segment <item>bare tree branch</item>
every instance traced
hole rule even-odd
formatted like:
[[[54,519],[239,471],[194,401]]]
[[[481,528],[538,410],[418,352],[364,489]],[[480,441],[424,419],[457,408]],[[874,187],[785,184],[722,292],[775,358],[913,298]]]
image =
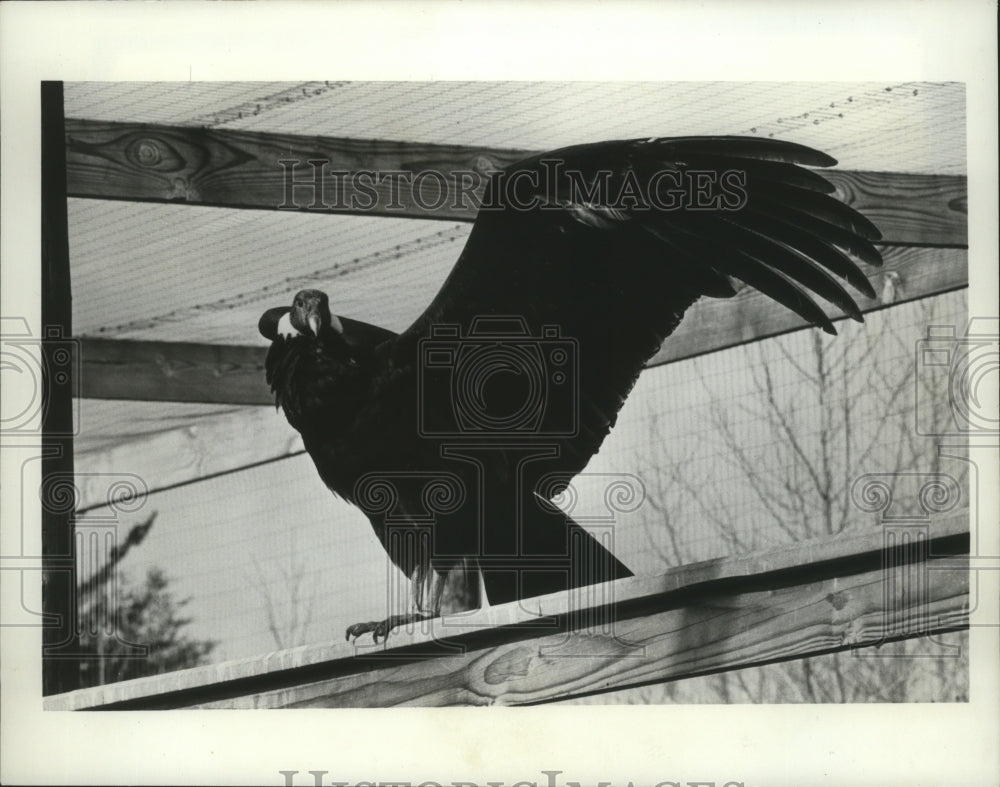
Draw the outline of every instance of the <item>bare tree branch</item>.
[[[650,508],[657,522],[669,523],[667,530],[651,529],[645,534],[651,550],[665,559],[683,561],[692,559],[684,522],[697,516],[699,533],[709,524],[732,551],[743,550],[756,539],[759,528],[750,518],[764,516],[764,534],[796,541],[817,533],[839,534],[857,519],[849,491],[855,478],[874,469],[885,474],[938,471],[942,460],[933,449],[934,441],[914,431],[916,404],[912,391],[934,406],[933,419],[949,424],[947,392],[930,390],[930,382],[919,378],[914,363],[914,333],[937,319],[935,298],[916,310],[916,321],[900,327],[897,309],[875,315],[864,328],[848,326],[838,340],[800,334],[759,343],[754,347],[732,352],[751,361],[751,395],[717,391],[718,373],[697,375],[713,432],[710,444],[717,447],[716,461],[730,469],[716,472],[715,478],[739,478],[731,513],[727,509],[725,491],[713,477],[691,471],[705,442],[697,443],[680,462],[664,454],[672,444],[659,413],[649,412],[653,448],[636,457],[653,468],[646,474]],[[857,657],[843,653],[728,673],[698,685],[724,701],[774,702],[788,699],[801,702],[904,701],[912,697],[953,699],[966,693],[966,661],[946,657],[908,658],[923,640],[909,640],[885,657]],[[776,439],[748,442],[743,436],[745,423],[764,425]]]

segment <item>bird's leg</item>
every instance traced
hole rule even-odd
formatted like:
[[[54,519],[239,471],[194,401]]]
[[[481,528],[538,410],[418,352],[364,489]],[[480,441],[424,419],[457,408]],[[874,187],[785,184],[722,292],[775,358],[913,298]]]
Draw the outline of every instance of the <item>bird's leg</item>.
[[[411,575],[411,607],[408,613],[391,615],[383,621],[371,621],[352,625],[347,628],[346,639],[356,638],[371,631],[375,644],[381,639],[385,640],[393,629],[411,623],[440,616],[443,592],[448,570],[439,570],[430,564],[419,564]]]

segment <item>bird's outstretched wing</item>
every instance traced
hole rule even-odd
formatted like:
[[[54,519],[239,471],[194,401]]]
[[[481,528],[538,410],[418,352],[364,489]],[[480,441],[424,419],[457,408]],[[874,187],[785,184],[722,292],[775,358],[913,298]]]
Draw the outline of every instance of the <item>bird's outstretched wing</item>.
[[[578,473],[600,446],[643,367],[677,325],[686,309],[701,296],[733,296],[735,279],[752,286],[827,332],[836,333],[830,319],[812,296],[827,300],[849,317],[863,319],[844,282],[872,298],[875,294],[857,262],[879,265],[878,230],[863,216],[831,196],[835,188],[814,171],[800,165],[824,167],[837,163],[831,157],[807,147],[770,139],[730,137],[702,137],[621,141],[571,147],[530,158],[493,175],[469,239],[455,267],[426,311],[390,346],[393,364],[424,363],[415,346],[434,334],[434,326],[455,326],[466,344],[488,318],[517,315],[527,327],[527,335],[516,332],[505,340],[518,346],[535,341],[543,351],[555,341],[569,341],[575,353],[571,366],[576,419],[571,429],[560,423],[550,436],[560,447],[559,469]],[[472,398],[470,407],[495,408],[499,424],[515,388],[501,386],[491,405],[487,370],[478,380],[472,376],[452,392]],[[552,370],[542,351],[541,408],[566,394],[553,384]],[[546,421],[528,427],[545,431]]]

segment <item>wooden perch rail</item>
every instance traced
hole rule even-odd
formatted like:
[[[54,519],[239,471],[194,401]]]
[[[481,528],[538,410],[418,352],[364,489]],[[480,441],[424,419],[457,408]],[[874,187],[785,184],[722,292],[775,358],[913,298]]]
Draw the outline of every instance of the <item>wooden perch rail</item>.
[[[263,656],[82,690],[45,699],[47,710],[207,708],[378,707],[405,705],[534,704],[844,650],[965,628],[968,624],[968,511],[933,520],[893,525],[804,542],[773,551],[691,564],[652,578],[633,578],[584,590],[582,603],[574,594],[555,594],[434,622],[431,632],[394,633],[388,646],[358,650],[345,643],[304,647]]]
[[[538,151],[233,131],[189,127],[66,119],[67,189],[69,196],[121,200],[154,201],[259,209],[294,209],[445,220],[474,221],[486,175]],[[822,173],[837,187],[838,196],[874,221],[889,244],[963,246],[967,243],[966,177],[834,170]],[[338,198],[334,189],[353,181],[362,188]],[[322,168],[327,195],[312,186]],[[360,198],[359,206],[351,206],[351,193]]]

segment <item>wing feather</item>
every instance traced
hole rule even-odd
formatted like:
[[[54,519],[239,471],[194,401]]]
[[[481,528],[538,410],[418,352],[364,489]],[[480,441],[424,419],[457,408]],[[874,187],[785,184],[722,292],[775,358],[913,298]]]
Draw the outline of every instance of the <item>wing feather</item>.
[[[684,164],[692,170],[701,170],[745,172],[750,179],[757,183],[764,182],[792,186],[822,194],[833,194],[837,188],[826,179],[812,170],[805,169],[795,164],[775,161],[760,161],[728,155],[710,156],[706,154],[685,157]],[[663,162],[668,166],[677,166],[677,162]]]
[[[691,244],[698,244],[706,258],[711,259],[713,267],[743,281],[793,311],[809,323],[816,325],[832,335],[836,335],[836,329],[825,313],[809,295],[807,291],[792,278],[771,265],[758,259],[742,247],[725,243],[717,238],[703,235],[687,235],[687,242],[691,250]]]
[[[852,319],[863,322],[860,310],[847,291],[823,267],[808,256],[793,247],[789,247],[753,229],[722,219],[715,228],[718,238],[744,251],[759,262],[771,266],[837,306]]]
[[[807,146],[773,138],[722,136],[655,138],[644,143],[656,144],[657,152],[666,160],[682,158],[686,155],[717,156],[733,157],[742,159],[772,161],[820,167],[834,166],[838,162],[832,156]]]
[[[877,294],[865,274],[851,258],[828,241],[797,226],[765,214],[752,214],[748,212],[741,217],[745,227],[758,231],[773,240],[796,250],[819,263],[834,273],[844,278],[853,286],[868,297],[874,299]]]
[[[874,266],[882,266],[882,255],[869,240],[858,235],[849,230],[830,223],[808,212],[783,203],[772,202],[764,206],[748,206],[748,213],[761,212],[800,230],[845,250],[865,263]]]
[[[764,199],[786,205],[862,238],[871,241],[879,241],[882,236],[877,227],[861,214],[843,203],[826,195],[817,194],[813,191],[786,184],[779,184],[761,195]]]

